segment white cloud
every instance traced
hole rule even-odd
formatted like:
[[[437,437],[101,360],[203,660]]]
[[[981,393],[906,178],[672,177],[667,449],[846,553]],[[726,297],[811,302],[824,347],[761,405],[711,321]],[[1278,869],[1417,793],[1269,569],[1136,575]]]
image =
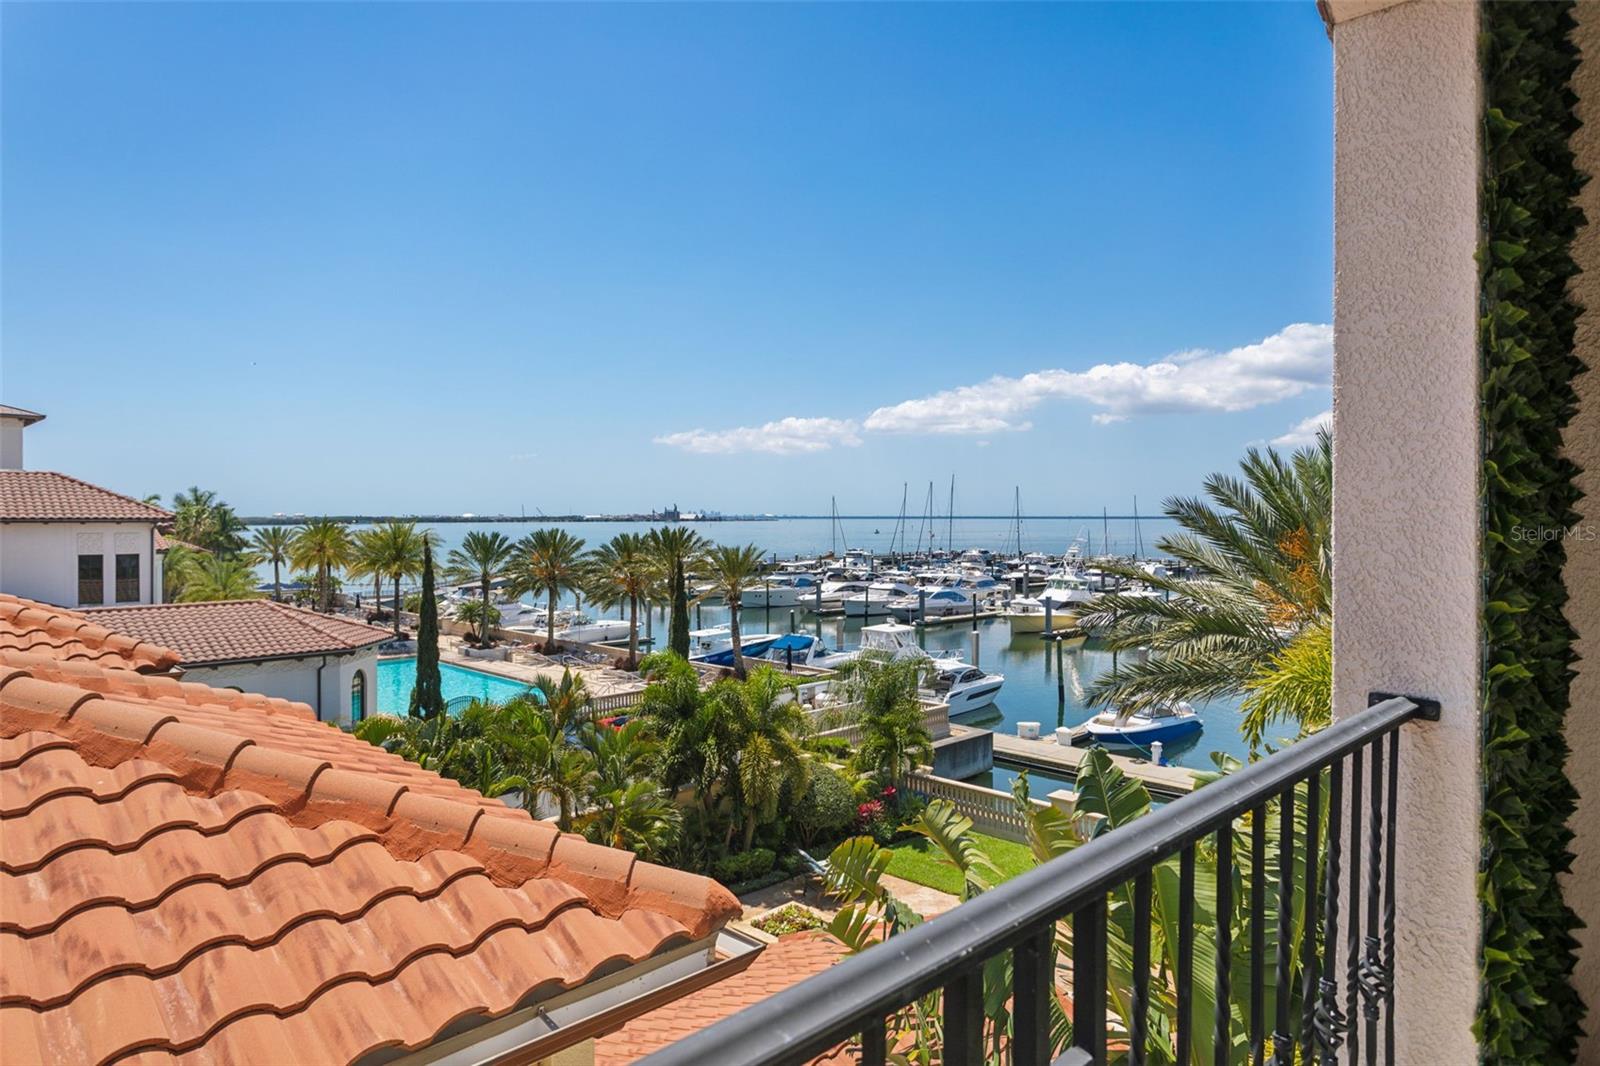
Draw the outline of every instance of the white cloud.
[[[1223,351],[1191,350],[1148,364],[1126,363],[1100,364],[1083,371],[1047,369],[1016,377],[998,377],[873,410],[863,423],[869,432],[986,434],[1032,428],[1025,415],[1049,399],[1077,399],[1102,409],[1093,418],[1100,425],[1143,414],[1181,412],[1236,412],[1287,399],[1330,383],[1332,363],[1332,328],[1326,324],[1293,324],[1257,343]]]
[[[789,417],[760,426],[715,430],[697,429],[654,437],[655,443],[679,448],[697,454],[728,454],[754,452],[782,455],[813,453],[827,450],[835,446],[856,447],[862,443],[859,433],[860,427],[856,421],[819,417],[810,418]]]
[[[1324,427],[1332,428],[1332,413],[1331,409],[1300,421],[1287,433],[1272,439],[1271,444],[1283,448],[1301,448],[1315,443],[1318,429]]]

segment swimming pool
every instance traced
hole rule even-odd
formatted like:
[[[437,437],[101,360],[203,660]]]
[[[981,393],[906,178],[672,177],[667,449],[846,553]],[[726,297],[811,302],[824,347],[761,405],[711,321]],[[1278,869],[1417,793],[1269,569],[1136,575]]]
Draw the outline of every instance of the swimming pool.
[[[463,696],[494,702],[503,702],[524,694],[531,688],[528,684],[481,671],[441,662],[439,666],[442,694],[446,704]],[[377,667],[377,708],[379,713],[404,715],[408,712],[411,693],[415,685],[416,657],[381,659]]]

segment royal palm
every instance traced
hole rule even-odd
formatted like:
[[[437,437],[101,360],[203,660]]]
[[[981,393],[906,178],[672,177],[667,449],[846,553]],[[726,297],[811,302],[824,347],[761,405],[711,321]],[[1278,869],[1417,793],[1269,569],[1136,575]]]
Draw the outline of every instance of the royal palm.
[[[491,616],[490,601],[492,583],[504,575],[513,552],[513,543],[502,534],[495,532],[472,531],[465,536],[460,547],[450,551],[446,560],[445,575],[449,580],[464,584],[475,583],[479,586],[481,601],[481,617],[486,619]],[[479,644],[486,644],[489,630],[486,625],[480,629]]]
[[[315,576],[320,609],[325,613],[332,610],[332,577],[335,572],[346,569],[353,561],[353,544],[347,526],[328,518],[317,518],[296,529],[290,544],[290,561],[296,569],[311,571]]]
[[[584,576],[582,553],[584,541],[559,528],[548,528],[535,531],[517,542],[509,569],[509,593],[516,598],[526,594],[547,596],[547,630],[546,649],[553,647],[558,599],[562,593],[579,588]]]
[[[635,669],[638,659],[638,609],[642,602],[648,604],[656,583],[657,571],[649,552],[647,538],[641,534],[621,533],[589,554],[586,567],[585,589],[590,600],[604,610],[627,604],[629,628],[629,644],[628,669]]]
[[[740,625],[742,595],[762,572],[763,551],[753,544],[740,547],[718,545],[707,549],[701,559],[712,593],[723,597],[729,609],[729,622],[735,676],[743,679],[746,675]]]
[[[668,649],[685,658],[689,656],[689,636],[687,574],[690,567],[708,545],[705,539],[682,525],[674,527],[664,526],[649,533],[647,539],[648,549],[658,568],[671,604]]]
[[[279,525],[272,525],[259,528],[254,533],[251,540],[251,546],[255,555],[259,562],[271,564],[273,571],[273,601],[281,601],[281,567],[289,562],[291,531],[286,527]]]

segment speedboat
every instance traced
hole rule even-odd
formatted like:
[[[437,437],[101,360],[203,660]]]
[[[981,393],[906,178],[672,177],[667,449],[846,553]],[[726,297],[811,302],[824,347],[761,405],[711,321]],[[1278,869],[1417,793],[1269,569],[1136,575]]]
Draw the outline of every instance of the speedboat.
[[[860,592],[844,595],[841,601],[845,616],[859,618],[890,615],[889,606],[891,601],[915,594],[917,587],[902,581],[882,580],[873,582]]]
[[[1129,744],[1144,747],[1155,741],[1168,743],[1198,734],[1203,730],[1203,722],[1190,704],[1182,701],[1174,701],[1135,711],[1108,710],[1095,716],[1084,727],[1091,740],[1111,744]]]
[[[916,594],[897,599],[888,604],[889,613],[899,620],[909,622],[923,617],[936,618],[972,614],[981,609],[990,592],[996,585],[993,579],[983,578],[955,587],[941,588],[935,591],[918,590]]]
[[[1011,600],[1006,612],[1011,634],[1042,633],[1045,625],[1046,613],[1043,603],[1038,598],[1018,597]]]
[[[1005,680],[1003,675],[986,672],[980,668],[959,660],[935,659],[934,664],[938,671],[932,683],[932,690],[936,698],[946,703],[952,716],[987,706],[993,703]]]
[[[744,608],[791,608],[813,604],[820,587],[820,581],[807,574],[769,578],[758,585],[743,590],[740,597],[740,606]]]
[[[734,661],[732,647],[731,626],[723,625],[690,632],[691,646],[690,660],[720,666],[732,666]],[[755,658],[764,654],[781,638],[783,634],[760,633],[756,634],[741,634],[741,648],[743,656]]]
[[[747,658],[786,666],[797,666],[824,669],[834,669],[859,657],[860,650],[832,652],[819,637],[805,633],[791,633],[782,637],[758,654],[747,653]]]
[[[558,640],[586,643],[599,644],[622,640],[628,637],[630,629],[629,623],[622,619],[602,619],[590,620],[579,617],[571,621],[567,628],[559,630],[556,635]]]

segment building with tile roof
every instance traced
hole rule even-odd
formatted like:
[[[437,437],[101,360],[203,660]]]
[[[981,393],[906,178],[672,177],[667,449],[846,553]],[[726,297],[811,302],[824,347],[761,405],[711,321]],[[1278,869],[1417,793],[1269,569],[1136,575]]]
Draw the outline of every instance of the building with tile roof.
[[[400,1061],[546,1061],[556,1054],[592,1059],[592,1039],[748,965],[756,947],[728,933],[738,902],[710,879],[640,862],[632,853],[596,846],[315,720],[307,705],[183,681],[155,671],[167,658],[152,647],[55,608],[9,598],[0,604],[0,1060],[8,1063],[372,1063]]]
[[[57,472],[23,470],[23,439],[27,428],[43,420],[45,415],[0,404],[0,590],[41,601],[75,607],[125,603],[146,604],[161,602],[163,550],[157,526],[172,521],[171,512]]]
[[[376,711],[378,646],[392,636],[389,630],[264,599],[90,609],[84,617],[125,635],[174,649],[180,657],[185,678],[210,685],[264,693],[310,704],[319,719],[349,726]]]
[[[848,954],[847,946],[824,930],[809,930],[787,934],[768,947],[737,977],[707,987],[688,1000],[667,1005],[632,1020],[622,1028],[599,1039],[595,1046],[595,1066],[625,1066],[830,967]],[[857,1059],[843,1046],[818,1058],[815,1062],[853,1062]]]

